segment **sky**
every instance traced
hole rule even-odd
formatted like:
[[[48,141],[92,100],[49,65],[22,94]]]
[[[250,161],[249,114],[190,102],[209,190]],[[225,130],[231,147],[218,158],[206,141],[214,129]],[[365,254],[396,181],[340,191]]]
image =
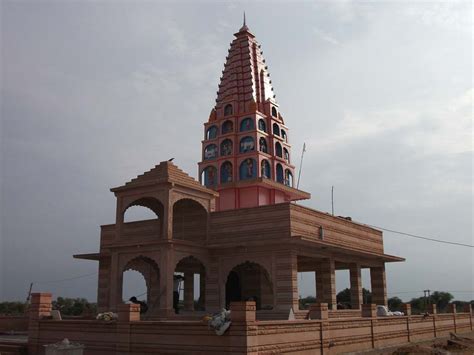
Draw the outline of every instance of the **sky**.
[[[306,145],[300,188],[313,194],[303,205],[326,212],[331,211],[331,186],[334,186],[335,215],[350,216],[356,221],[393,230],[473,245],[473,146],[472,5],[470,1],[436,2],[357,2],[353,1],[311,2],[258,2],[66,1],[1,1],[0,222],[0,300],[25,300],[31,281],[34,291],[50,291],[56,296],[96,298],[97,262],[73,259],[72,254],[98,252],[100,225],[115,222],[115,199],[109,188],[118,186],[172,156],[179,167],[196,178],[204,124],[214,104],[220,76],[233,34],[242,26],[242,11],[246,10],[248,26],[262,46],[280,108],[288,127],[294,158],[300,155],[304,141]],[[385,253],[405,257],[406,262],[386,264],[389,297],[397,296],[405,300],[423,295],[423,289],[450,291],[458,300],[474,300],[474,249],[410,238],[384,232]],[[299,295],[314,295],[313,277],[301,273]],[[337,290],[348,286],[348,273],[336,273]],[[135,279],[130,293],[141,288]],[[363,283],[368,286],[368,275],[364,272]]]

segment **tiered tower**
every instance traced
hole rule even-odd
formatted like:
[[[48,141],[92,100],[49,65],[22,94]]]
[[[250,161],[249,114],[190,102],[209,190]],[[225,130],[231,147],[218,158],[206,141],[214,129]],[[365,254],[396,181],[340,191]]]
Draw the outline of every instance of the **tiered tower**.
[[[288,140],[288,129],[279,110],[261,47],[246,25],[244,18],[244,23],[231,44],[220,82],[215,106],[211,111],[208,122],[204,124],[204,139],[202,143],[202,160],[199,164],[200,180],[202,184],[219,192],[216,208],[222,210],[259,206],[310,198],[309,194],[292,187],[296,169],[292,163],[291,147]]]

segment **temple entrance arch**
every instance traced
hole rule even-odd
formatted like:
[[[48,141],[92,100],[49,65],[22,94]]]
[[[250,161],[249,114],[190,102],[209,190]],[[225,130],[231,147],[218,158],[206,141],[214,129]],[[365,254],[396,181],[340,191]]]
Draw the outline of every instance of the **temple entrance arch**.
[[[269,274],[265,268],[259,264],[247,261],[234,267],[228,274],[225,287],[226,293],[226,308],[229,308],[230,302],[252,300],[256,302],[257,310],[264,309],[273,309],[274,302],[273,287]]]
[[[201,311],[205,310],[205,290],[206,270],[204,264],[199,259],[191,255],[181,259],[177,264],[174,273],[175,276],[179,275],[184,276],[184,281],[180,282],[178,293],[179,306],[180,310],[189,311]],[[173,291],[177,291],[174,288]]]
[[[160,295],[160,271],[156,262],[150,258],[142,255],[134,258],[127,262],[122,271],[122,280],[124,280],[125,273],[131,270],[135,271],[142,275],[145,281],[146,290],[138,289],[136,291],[124,288],[122,283],[122,297],[124,302],[128,301],[131,296],[135,296],[140,300],[146,299],[148,307],[147,315],[151,315],[154,311],[159,309]]]

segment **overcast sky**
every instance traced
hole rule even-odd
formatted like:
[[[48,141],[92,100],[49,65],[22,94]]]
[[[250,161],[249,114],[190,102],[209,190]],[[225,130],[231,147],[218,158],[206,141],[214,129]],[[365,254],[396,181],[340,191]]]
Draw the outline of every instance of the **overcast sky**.
[[[241,27],[243,9],[247,14],[247,23],[262,46],[280,107],[289,131],[295,159],[300,153],[304,141],[307,145],[300,188],[311,193],[313,198],[303,204],[322,211],[331,211],[331,185],[335,186],[335,214],[349,216],[357,221],[400,231],[473,245],[472,134],[472,2],[272,2],[222,2],[14,1],[1,2],[1,199],[0,300],[25,300],[30,281],[35,282],[34,291],[51,291],[57,296],[96,298],[97,276],[61,282],[41,283],[97,272],[97,262],[72,259],[73,254],[99,251],[99,225],[115,222],[115,200],[110,190],[172,156],[178,166],[196,178],[204,124],[214,103],[218,82],[233,34]],[[406,262],[387,264],[388,292],[405,300],[421,295],[424,289],[451,291],[457,299],[474,299],[474,249],[433,243],[384,232],[385,253],[406,257]],[[304,274],[300,294],[304,296],[314,293],[311,280]],[[348,286],[348,275],[338,273],[338,289]]]

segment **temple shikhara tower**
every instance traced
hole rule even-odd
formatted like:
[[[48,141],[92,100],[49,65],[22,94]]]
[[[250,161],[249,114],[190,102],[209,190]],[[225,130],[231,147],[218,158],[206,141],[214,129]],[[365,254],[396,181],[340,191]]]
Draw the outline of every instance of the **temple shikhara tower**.
[[[202,161],[199,165],[201,183],[219,192],[216,208],[222,210],[259,206],[310,198],[309,194],[293,188],[295,168],[291,161],[291,149],[288,130],[275,98],[269,72],[260,46],[244,22],[243,27],[236,33],[228,54],[218,89],[216,103],[205,126],[205,133],[202,145]]]
[[[348,270],[350,275],[351,309],[360,314],[362,299],[361,269],[370,269],[372,302],[383,306],[387,303],[385,263],[404,260],[384,253],[382,232],[368,226],[295,204],[295,200],[310,199],[310,194],[294,188],[295,168],[289,138],[289,131],[276,100],[262,50],[255,37],[245,25],[234,35],[219,83],[216,102],[204,127],[204,135],[198,182],[169,161],[165,161],[121,186],[111,189],[117,198],[115,223],[101,226],[100,249],[98,253],[76,255],[77,258],[95,260],[99,262],[98,305],[100,311],[115,311],[129,299],[123,294],[123,275],[129,269],[143,274],[147,289],[143,297],[150,307],[141,319],[192,319],[228,307],[231,302],[250,300],[256,301],[257,319],[287,319],[291,312],[303,319],[308,310],[299,310],[298,272],[314,272],[315,292],[318,302],[328,305],[329,310],[336,311],[336,270]],[[126,215],[129,208],[144,207],[154,212],[156,219],[128,221]],[[184,275],[184,286],[179,295],[182,304],[177,315],[174,278],[176,274]]]

